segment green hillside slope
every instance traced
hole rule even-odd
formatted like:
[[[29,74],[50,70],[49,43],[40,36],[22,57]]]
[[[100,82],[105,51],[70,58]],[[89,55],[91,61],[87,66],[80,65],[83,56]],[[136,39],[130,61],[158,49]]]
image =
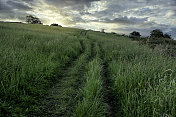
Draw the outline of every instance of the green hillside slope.
[[[175,58],[168,58],[160,55],[146,46],[142,46],[126,37],[110,34],[71,28],[54,27],[38,25],[7,23],[0,23],[0,116],[59,116],[68,117],[72,116],[77,117],[115,117],[119,116],[130,117],[138,117],[153,116],[157,117],[166,116],[176,116],[176,62]]]

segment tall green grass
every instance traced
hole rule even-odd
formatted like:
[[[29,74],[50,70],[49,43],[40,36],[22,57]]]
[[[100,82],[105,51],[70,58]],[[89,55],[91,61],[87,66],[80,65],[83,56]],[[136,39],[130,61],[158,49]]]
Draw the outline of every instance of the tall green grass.
[[[86,80],[85,85],[81,88],[79,93],[78,96],[78,103],[75,110],[74,115],[76,117],[101,117],[105,116],[106,111],[104,102],[103,101],[103,87],[102,70],[102,62],[100,58],[100,51],[97,43],[96,43],[94,48],[95,58],[88,64],[87,69],[85,76]]]
[[[76,96],[80,87],[82,87],[84,81],[85,81],[84,77],[81,77],[84,75],[86,63],[88,62],[89,58],[91,55],[91,49],[90,42],[86,40],[83,39],[79,41],[81,41],[83,48],[81,55],[79,56],[73,61],[72,62],[66,70],[64,70],[64,73],[62,77],[48,92],[47,98],[43,100],[43,104],[41,107],[41,111],[38,113],[37,113],[33,115],[44,116],[48,115],[51,116],[59,116],[70,117],[72,114],[76,104],[77,104],[77,100]]]
[[[78,100],[73,116],[78,117],[101,117],[106,115],[107,111],[105,104],[103,86],[108,83],[103,83],[102,68],[107,67],[104,72],[107,72],[107,79],[109,83],[110,95],[109,97],[113,97],[110,102],[112,116],[139,117],[152,116],[156,117],[167,116],[176,116],[176,85],[175,81],[176,75],[176,62],[175,58],[171,58],[165,57],[150,49],[146,46],[141,46],[126,37],[118,36],[111,34],[89,31],[85,31],[78,29],[63,28],[38,25],[0,23],[0,94],[0,110],[1,116],[14,116],[23,115],[38,110],[38,105],[40,105],[40,98],[45,94],[45,90],[56,80],[62,75],[63,68],[66,68],[68,64],[72,64],[74,59],[84,52],[80,57],[77,64],[71,69],[69,73],[80,81],[80,91],[77,97],[74,98]],[[79,74],[77,70],[84,71],[85,62],[89,63],[86,67],[85,75]],[[103,66],[102,63],[106,63],[107,66]],[[103,60],[99,59],[103,57]]]
[[[111,62],[109,67],[109,71],[111,75],[111,79],[112,79],[114,83],[112,88],[116,94],[120,99],[121,107],[122,108],[118,110],[125,116],[167,116],[165,115],[171,116],[175,116],[175,111],[176,113],[175,106],[175,92],[176,94],[175,83],[175,66],[176,62],[172,60],[168,61],[165,59],[160,57],[152,56],[148,56],[148,60],[137,59],[133,61],[130,62],[125,60],[126,61],[116,61],[116,60]]]
[[[40,104],[39,99],[45,92],[45,87],[49,85],[53,81],[58,79],[58,76],[62,75],[62,70],[64,66],[68,63],[74,58],[79,55],[82,49],[80,42],[74,35],[73,30],[68,29],[68,31],[64,29],[63,30],[54,28],[51,28],[47,26],[33,25],[15,24],[11,24],[1,23],[0,26],[0,79],[1,77],[0,86],[0,105],[1,115],[10,115],[14,113],[18,115],[22,113],[27,113],[38,109],[36,105]],[[52,30],[51,32],[48,30]],[[75,34],[77,33],[75,30]]]
[[[116,106],[114,111],[116,116],[135,117],[156,116],[154,117],[169,116],[176,116],[176,100],[175,95],[176,91],[175,87],[176,69],[176,60],[171,58],[164,57],[144,46],[140,46],[132,42],[120,39],[118,40],[109,40],[109,42],[104,43],[104,48],[106,61],[109,65],[108,70],[109,81],[110,80],[112,84],[111,88],[115,99],[113,106]]]
[[[103,101],[102,83],[101,70],[102,68],[98,59],[95,59],[89,63],[87,69],[88,70],[85,76],[86,77],[86,81],[85,85],[81,90],[79,96],[80,97],[74,115],[76,117],[103,117],[105,113],[105,107]]]
[[[111,35],[99,34],[97,32],[93,32],[88,35],[89,39],[97,40],[102,46],[104,52],[104,59],[108,67],[108,79],[111,84],[110,88],[111,96],[114,98],[111,101],[113,116],[138,117],[152,116],[156,117],[167,116],[176,116],[176,99],[175,95],[176,91],[175,87],[176,75],[176,62],[175,58],[171,58],[162,56],[158,53],[150,49],[146,46],[140,46],[135,42],[130,41],[128,38],[122,37],[115,37]]]

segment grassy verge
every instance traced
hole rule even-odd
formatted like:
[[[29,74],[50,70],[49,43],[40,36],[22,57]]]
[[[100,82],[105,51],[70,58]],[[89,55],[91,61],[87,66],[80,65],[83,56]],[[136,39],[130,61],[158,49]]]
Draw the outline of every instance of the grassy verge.
[[[89,63],[87,69],[89,71],[87,71],[85,76],[86,80],[85,86],[83,86],[83,87],[80,91],[78,104],[75,111],[74,116],[77,117],[103,117],[105,112],[105,110],[103,100],[102,83],[103,83],[101,77],[101,72],[102,68],[99,60],[97,59],[95,59]]]
[[[74,115],[76,117],[103,117],[105,114],[105,106],[103,102],[103,88],[102,69],[101,60],[99,57],[99,49],[97,44],[95,44],[95,48],[96,57],[88,64],[87,69],[85,76],[86,80],[85,84],[81,89],[79,93],[78,102],[78,103],[75,110]]]
[[[176,70],[176,63],[175,59],[165,58],[167,57],[160,56],[155,52],[153,52],[148,48],[144,46],[140,46],[136,45],[129,41],[127,47],[125,43],[118,41],[113,41],[108,44],[107,42],[105,47],[104,45],[105,55],[106,61],[109,63],[108,68],[108,77],[111,82],[111,93],[114,99],[112,100],[114,108],[114,116],[137,117],[153,116],[157,117],[166,116],[175,116],[176,112],[175,99],[176,99],[174,94],[176,93],[175,85]],[[109,50],[105,49],[110,48]]]

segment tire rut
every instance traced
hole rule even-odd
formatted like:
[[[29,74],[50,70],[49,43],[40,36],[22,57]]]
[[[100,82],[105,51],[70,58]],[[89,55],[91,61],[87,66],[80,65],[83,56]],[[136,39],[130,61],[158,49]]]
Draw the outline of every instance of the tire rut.
[[[33,116],[34,116],[41,117],[39,116],[46,117],[56,117],[61,116],[65,117],[69,116],[70,112],[71,112],[72,108],[71,108],[74,103],[73,100],[76,96],[77,88],[79,84],[77,83],[79,75],[81,74],[76,74],[72,73],[72,69],[76,66],[79,59],[84,53],[84,50],[85,48],[82,41],[80,41],[80,42],[82,49],[83,49],[78,57],[73,59],[71,62],[69,62],[67,67],[63,69],[63,76],[62,74],[54,84],[55,84],[54,86],[49,89],[47,94],[45,98],[43,99],[43,103],[41,107],[39,112],[34,114]],[[81,72],[81,67],[80,70]]]
[[[103,69],[102,67],[103,71],[102,69],[104,80],[103,84],[104,86],[103,85],[104,93],[104,100],[106,104],[106,108],[108,110],[106,110],[107,112],[105,116],[108,117],[114,117],[113,109],[114,111],[112,103],[113,97],[111,91],[110,83],[111,84],[109,79],[108,76],[108,68],[107,70],[108,66],[108,65],[104,59],[104,51],[101,45],[99,43],[100,53],[101,53],[100,58],[102,59]]]

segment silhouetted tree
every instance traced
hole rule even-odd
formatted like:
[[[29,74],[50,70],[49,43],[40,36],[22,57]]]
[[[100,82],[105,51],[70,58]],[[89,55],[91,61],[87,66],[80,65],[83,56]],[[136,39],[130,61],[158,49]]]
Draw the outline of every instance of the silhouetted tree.
[[[54,23],[49,26],[55,26],[62,27],[62,26],[55,23]]]
[[[141,36],[139,32],[135,31],[134,30],[131,34],[130,32],[130,36],[133,37],[140,37]]]
[[[58,24],[54,23],[49,26],[58,26]]]
[[[172,36],[166,33],[165,35],[164,33],[164,38],[173,39],[170,37]]]
[[[150,37],[159,38],[160,38],[164,37],[163,33],[160,29],[156,29],[150,32]]]
[[[30,16],[26,16],[26,22],[32,24],[42,24],[39,18],[35,17],[36,16],[28,15]]]

